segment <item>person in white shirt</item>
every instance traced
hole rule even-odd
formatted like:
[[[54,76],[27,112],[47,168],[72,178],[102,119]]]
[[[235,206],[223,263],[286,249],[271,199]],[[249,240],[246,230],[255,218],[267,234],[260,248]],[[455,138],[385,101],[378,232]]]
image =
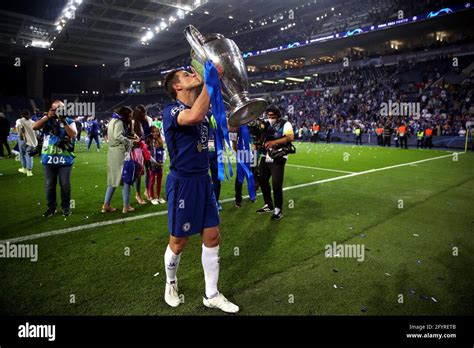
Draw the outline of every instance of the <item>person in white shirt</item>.
[[[27,175],[28,176],[32,176],[33,158],[29,155],[28,149],[36,147],[38,143],[36,135],[36,131],[34,131],[32,127],[34,123],[30,118],[30,112],[26,109],[21,112],[21,117],[16,122],[16,127],[18,134],[18,144],[20,155],[21,168],[18,169],[19,172]]]

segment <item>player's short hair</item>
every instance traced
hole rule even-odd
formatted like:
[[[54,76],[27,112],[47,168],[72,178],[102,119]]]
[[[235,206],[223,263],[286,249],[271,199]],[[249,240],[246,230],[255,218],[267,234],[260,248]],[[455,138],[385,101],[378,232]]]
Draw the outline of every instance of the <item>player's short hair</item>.
[[[165,78],[164,82],[164,86],[165,90],[170,97],[174,100],[176,100],[177,96],[176,91],[173,87],[173,85],[179,82],[179,76],[176,75],[177,72],[182,71],[184,70],[182,69],[175,69],[168,73]]]
[[[270,112],[274,113],[278,118],[281,118],[281,113],[280,109],[276,106],[275,105],[272,105],[268,106],[265,112],[267,113]]]

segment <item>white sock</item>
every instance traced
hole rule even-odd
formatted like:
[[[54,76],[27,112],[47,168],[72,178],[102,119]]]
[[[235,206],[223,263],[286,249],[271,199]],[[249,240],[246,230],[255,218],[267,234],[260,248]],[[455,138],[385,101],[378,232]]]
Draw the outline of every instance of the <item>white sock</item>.
[[[219,246],[213,247],[212,248],[206,247],[203,243],[202,248],[202,263],[204,271],[206,292],[206,298],[212,298],[218,294],[217,286],[219,274]]]
[[[168,244],[164,257],[165,267],[167,282],[169,283],[173,281],[176,281],[176,275],[178,268],[181,254],[178,255],[174,254],[169,245]]]
[[[280,208],[275,207],[274,212],[275,214],[279,214],[281,210],[280,209]]]

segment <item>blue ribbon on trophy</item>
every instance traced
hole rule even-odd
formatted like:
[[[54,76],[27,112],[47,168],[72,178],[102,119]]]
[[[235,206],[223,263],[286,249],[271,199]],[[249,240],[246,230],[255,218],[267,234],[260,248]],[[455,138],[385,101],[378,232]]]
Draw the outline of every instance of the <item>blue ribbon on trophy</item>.
[[[258,98],[251,99],[248,91],[249,87],[247,69],[240,50],[233,40],[229,39],[218,33],[203,35],[193,25],[189,25],[184,29],[184,34],[191,47],[191,64],[199,74],[203,76],[210,96],[214,115],[217,124],[216,135],[216,148],[218,155],[227,155],[229,171],[232,177],[232,168],[228,151],[230,144],[228,134],[227,121],[231,127],[238,127],[246,124],[263,114],[268,105],[264,99]],[[224,159],[218,160],[218,174],[219,180],[223,181],[225,173]],[[222,69],[223,73],[219,78],[215,64]],[[228,115],[225,114],[224,101],[228,107]],[[227,142],[227,148],[223,145]]]
[[[248,130],[247,125],[244,125],[239,128],[238,137],[238,142],[237,146],[238,150],[237,159],[237,180],[241,183],[243,183],[245,177],[247,181],[247,185],[249,196],[251,201],[255,201],[256,197],[254,178],[251,168],[252,154],[252,150],[250,146],[250,138]],[[244,154],[244,159],[242,162],[239,154]]]
[[[229,134],[227,126],[227,121],[224,103],[222,95],[220,82],[217,70],[213,63],[209,60],[205,62],[204,71],[204,80],[209,94],[212,107],[212,111],[217,124],[215,140],[216,140],[216,147],[218,158],[218,178],[220,181],[228,180],[233,176],[233,172],[228,149],[230,146]],[[229,176],[225,170],[225,163],[223,159],[224,151],[227,158]],[[227,147],[223,145],[226,143]]]

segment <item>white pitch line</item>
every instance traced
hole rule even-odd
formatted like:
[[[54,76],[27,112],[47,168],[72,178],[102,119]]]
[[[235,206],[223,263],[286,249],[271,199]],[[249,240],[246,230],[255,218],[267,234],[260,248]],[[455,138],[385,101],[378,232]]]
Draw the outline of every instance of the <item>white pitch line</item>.
[[[289,187],[283,188],[283,191],[310,186],[323,183],[344,179],[360,175],[362,175],[385,170],[406,166],[409,166],[417,163],[421,163],[433,160],[449,157],[453,157],[454,152],[453,154],[446,155],[425,159],[412,162],[395,165],[363,171],[335,177],[316,181],[297,185]],[[464,154],[464,152],[458,152],[458,154]]]
[[[296,167],[301,168],[311,169],[324,171],[337,172],[341,173],[350,174],[355,173],[355,172],[339,170],[331,169],[316,167],[306,166],[291,164],[286,164],[286,166]]]
[[[7,242],[14,243],[37,239],[52,236],[59,235],[82,230],[89,229],[122,223],[152,217],[163,215],[167,215],[167,210],[153,213],[139,215],[123,218],[118,219],[99,222],[62,229],[49,231],[47,232],[19,237],[5,240],[0,240],[0,245]],[[229,202],[234,201],[234,198],[228,198],[220,201],[221,203],[225,203]],[[243,199],[248,198],[248,196],[244,196]],[[256,194],[261,196],[261,193]]]
[[[77,226],[69,228],[50,231],[42,233],[30,235],[4,240],[0,240],[0,244],[8,243],[15,243],[37,239],[52,236],[64,234],[77,231],[116,224],[126,222],[167,214],[167,211],[158,211],[160,212],[151,213],[118,219]],[[410,165],[449,157],[453,157],[454,153],[436,157],[391,166],[373,169],[365,171],[352,173],[345,175],[335,177],[316,181],[292,186],[283,188],[283,191],[286,191],[333,181],[340,180],[352,177],[371,173]],[[234,201],[233,197],[219,201],[223,203]],[[459,154],[463,154],[466,152],[456,152]],[[249,198],[248,196],[244,196],[243,199]],[[261,193],[256,194],[261,196]]]

